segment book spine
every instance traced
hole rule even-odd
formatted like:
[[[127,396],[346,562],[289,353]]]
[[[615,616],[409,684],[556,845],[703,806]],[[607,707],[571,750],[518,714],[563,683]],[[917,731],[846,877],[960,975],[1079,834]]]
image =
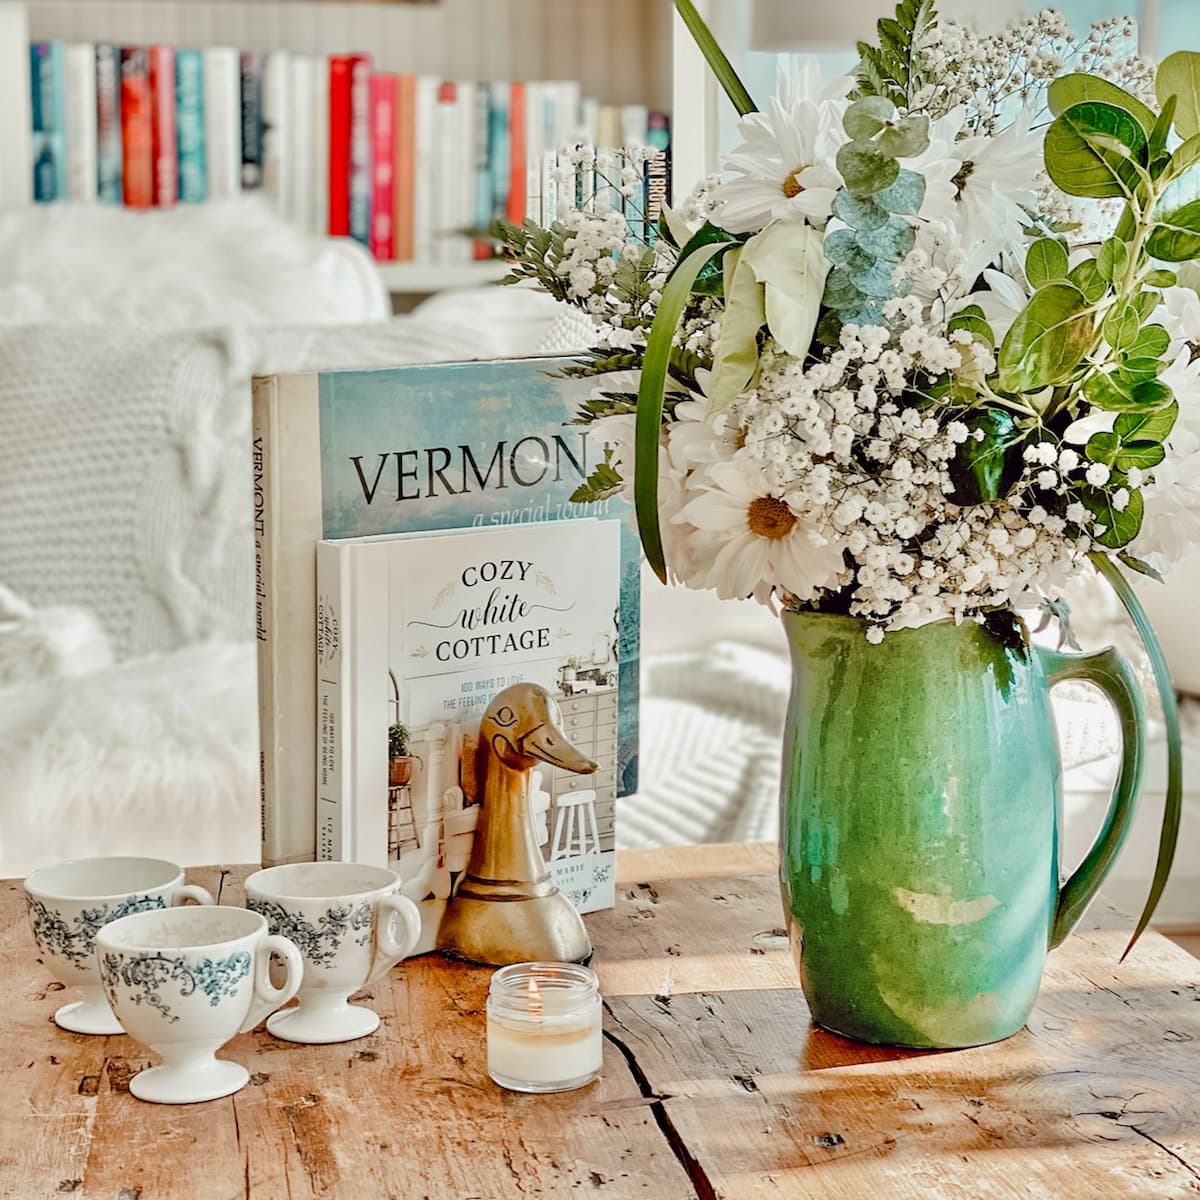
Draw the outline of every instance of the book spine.
[[[292,107],[290,95],[290,54],[286,51],[273,51],[265,56],[263,63],[261,99],[262,109],[262,179],[264,192],[270,197],[279,213],[289,216],[291,209],[289,143],[290,138],[289,125],[292,118]]]
[[[491,178],[491,220],[508,219],[508,205],[510,176],[509,111],[511,96],[511,86],[505,82],[491,84],[489,104],[489,137],[488,142],[489,170]]]
[[[328,233],[333,236],[348,236],[350,232],[350,172],[351,150],[351,74],[352,60],[351,56],[337,55],[329,59],[328,144]]]
[[[152,181],[154,205],[158,207],[173,207],[178,200],[178,146],[176,122],[176,90],[174,49],[166,45],[155,45],[149,51],[150,94],[151,99]]]
[[[438,88],[433,141],[433,235],[432,258],[440,262],[450,262],[454,257],[455,200],[460,194],[457,152],[457,88],[455,82],[443,81]]]
[[[663,150],[654,150],[646,160],[644,166],[644,198],[645,232],[647,243],[652,244],[657,240],[660,220],[668,200],[670,183],[669,160],[667,152]]]
[[[436,176],[437,160],[435,149],[439,81],[431,77],[422,76],[417,79],[416,102],[414,216],[414,256],[417,261],[429,263],[434,260],[434,235],[435,207],[439,190]]]
[[[262,185],[263,164],[262,127],[262,79],[263,55],[251,52],[242,52],[239,57],[240,81],[241,186],[243,190],[259,189]]]
[[[491,121],[491,88],[486,84],[478,84],[475,89],[472,119],[474,188],[473,223],[477,229],[486,230],[490,226],[492,217],[492,177],[490,163]],[[472,245],[472,257],[477,260],[489,259],[492,255],[491,243],[485,238],[476,238]]]
[[[292,54],[289,68],[291,109],[288,132],[288,193],[290,201],[288,214],[300,229],[311,230],[313,223],[311,178],[314,140],[311,60],[306,56]]]
[[[120,107],[119,56],[117,48],[111,44],[97,44],[95,50],[96,121],[97,127],[97,197],[103,203],[120,205],[123,201],[122,140]]]
[[[219,200],[233,196],[241,191],[240,64],[237,50],[227,47],[215,47],[204,50],[204,117],[208,199]]]
[[[507,201],[507,213],[509,221],[517,225],[522,224],[526,216],[526,89],[525,83],[515,82],[511,85],[509,109],[509,178]]]
[[[176,126],[178,149],[178,186],[179,200],[184,203],[203,203],[207,197],[207,183],[204,104],[204,61],[202,51],[182,49],[177,51],[175,60]]]
[[[67,173],[64,123],[65,91],[64,47],[60,41],[33,42],[29,47],[33,144],[33,197],[38,203],[67,199]]]
[[[624,105],[620,110],[621,144],[625,147],[639,147],[647,144],[649,111],[644,105]]]
[[[524,149],[525,171],[525,216],[537,224],[543,224],[542,199],[542,181],[544,162],[545,105],[546,101],[544,84],[536,83],[525,83],[525,138]]]
[[[351,632],[348,621],[350,556],[340,554],[336,545],[318,542],[316,549],[316,774],[316,856],[319,861],[359,861],[354,844],[351,815],[352,807],[345,767],[353,730],[347,703],[353,693],[353,680],[347,677],[353,658],[344,641]]]
[[[367,55],[354,55],[351,66],[351,89],[349,207],[350,236],[364,244],[369,243],[370,233],[372,175],[371,170],[371,128],[370,93],[371,61]]]
[[[330,72],[329,61],[324,55],[317,55],[309,63],[312,131],[310,173],[308,183],[311,207],[310,231],[318,236],[325,236],[329,227],[329,157],[330,151],[329,94]]]
[[[65,47],[65,120],[67,183],[67,195],[72,201],[95,202],[98,191],[97,142],[97,114],[95,46],[76,43]]]
[[[121,113],[124,202],[127,207],[143,209],[153,205],[153,145],[149,67],[146,49],[139,47],[123,47],[120,52],[121,78]]]
[[[401,261],[412,261],[414,257],[414,223],[416,140],[416,77],[410,74],[398,76],[396,85],[394,169],[394,212],[393,233],[394,259]]]
[[[387,74],[375,74],[370,79],[370,102],[372,141],[371,167],[372,182],[369,249],[375,260],[388,261],[394,257],[394,242],[395,172],[394,168],[396,76]]]

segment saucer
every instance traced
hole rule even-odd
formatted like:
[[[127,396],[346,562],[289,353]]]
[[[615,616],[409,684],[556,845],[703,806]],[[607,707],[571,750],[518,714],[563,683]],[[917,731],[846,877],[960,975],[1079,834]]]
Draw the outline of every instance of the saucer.
[[[328,1044],[357,1039],[373,1033],[380,1024],[380,1017],[368,1007],[347,1004],[334,1008],[305,1007],[301,1006],[284,1009],[273,1014],[267,1021],[267,1029],[275,1038],[308,1044]]]
[[[54,1015],[54,1021],[62,1029],[76,1033],[94,1035],[121,1035],[125,1032],[107,1003],[91,1003],[82,999],[60,1007]]]
[[[202,1102],[232,1094],[245,1086],[249,1079],[249,1071],[239,1063],[224,1060],[214,1059],[204,1066],[174,1067],[163,1065],[147,1069],[130,1079],[129,1088],[132,1094],[143,1101],[166,1104],[181,1104]]]

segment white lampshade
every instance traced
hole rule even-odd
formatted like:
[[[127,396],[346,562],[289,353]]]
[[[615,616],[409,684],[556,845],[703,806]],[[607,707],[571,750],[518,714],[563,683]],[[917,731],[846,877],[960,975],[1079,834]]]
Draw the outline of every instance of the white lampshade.
[[[814,51],[852,48],[858,40],[873,40],[876,23],[880,17],[894,15],[896,0],[754,0],[749,49],[770,52]],[[1027,14],[1029,5],[1018,0],[941,0],[937,7],[940,16],[963,22],[983,32],[993,32],[1012,20]]]

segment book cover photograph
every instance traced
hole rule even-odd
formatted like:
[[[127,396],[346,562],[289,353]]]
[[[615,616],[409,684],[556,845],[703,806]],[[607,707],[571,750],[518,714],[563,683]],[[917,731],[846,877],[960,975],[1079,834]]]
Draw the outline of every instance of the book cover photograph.
[[[470,530],[503,532],[524,526],[591,519],[611,525],[620,544],[618,662],[616,796],[629,795],[637,785],[640,549],[627,502],[617,496],[591,503],[572,503],[570,496],[604,458],[603,441],[574,420],[590,393],[590,381],[564,375],[573,358],[549,358],[411,366],[262,377],[255,381],[253,444],[264,862],[309,861],[316,855],[316,678],[313,649],[316,638],[315,549],[319,540]]]
[[[515,684],[532,683],[546,689],[557,705],[558,727],[569,744],[597,765],[594,773],[582,774],[541,762],[530,775],[529,797],[535,837],[554,880],[582,913],[613,904],[614,807],[617,793],[620,602],[620,530],[616,522],[586,519],[429,535],[322,541],[318,547],[317,733],[318,855],[392,866],[404,881],[404,892],[422,908],[424,949],[432,949],[446,904],[468,862],[486,785],[476,772],[479,721],[494,696]]]

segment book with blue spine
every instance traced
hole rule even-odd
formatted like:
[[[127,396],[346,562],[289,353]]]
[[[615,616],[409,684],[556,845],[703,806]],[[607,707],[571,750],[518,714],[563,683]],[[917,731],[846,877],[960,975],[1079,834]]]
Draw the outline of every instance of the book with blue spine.
[[[184,203],[203,203],[207,197],[207,173],[205,135],[204,92],[204,56],[202,50],[182,49],[176,51],[175,59],[176,75],[176,125],[177,129],[179,200]]]
[[[312,860],[316,851],[316,673],[312,650],[316,640],[315,547],[320,539],[487,528],[586,517],[620,522],[620,580],[616,794],[629,795],[637,781],[640,547],[627,518],[630,506],[618,497],[587,504],[572,503],[570,496],[603,458],[604,448],[587,426],[571,424],[591,392],[590,380],[561,377],[572,358],[543,358],[260,377],[255,381],[253,445],[264,862]]]
[[[511,85],[506,82],[492,83],[489,89],[488,157],[491,180],[491,204],[490,219],[507,219],[511,168],[509,135],[510,115],[509,109]]]
[[[67,199],[68,184],[65,131],[65,73],[64,46],[61,41],[38,41],[30,44],[30,64],[33,171],[33,199],[39,203]]]
[[[123,178],[120,100],[120,55],[118,47],[110,43],[100,43],[95,48],[97,144],[97,198],[102,203],[119,205],[123,204]]]

